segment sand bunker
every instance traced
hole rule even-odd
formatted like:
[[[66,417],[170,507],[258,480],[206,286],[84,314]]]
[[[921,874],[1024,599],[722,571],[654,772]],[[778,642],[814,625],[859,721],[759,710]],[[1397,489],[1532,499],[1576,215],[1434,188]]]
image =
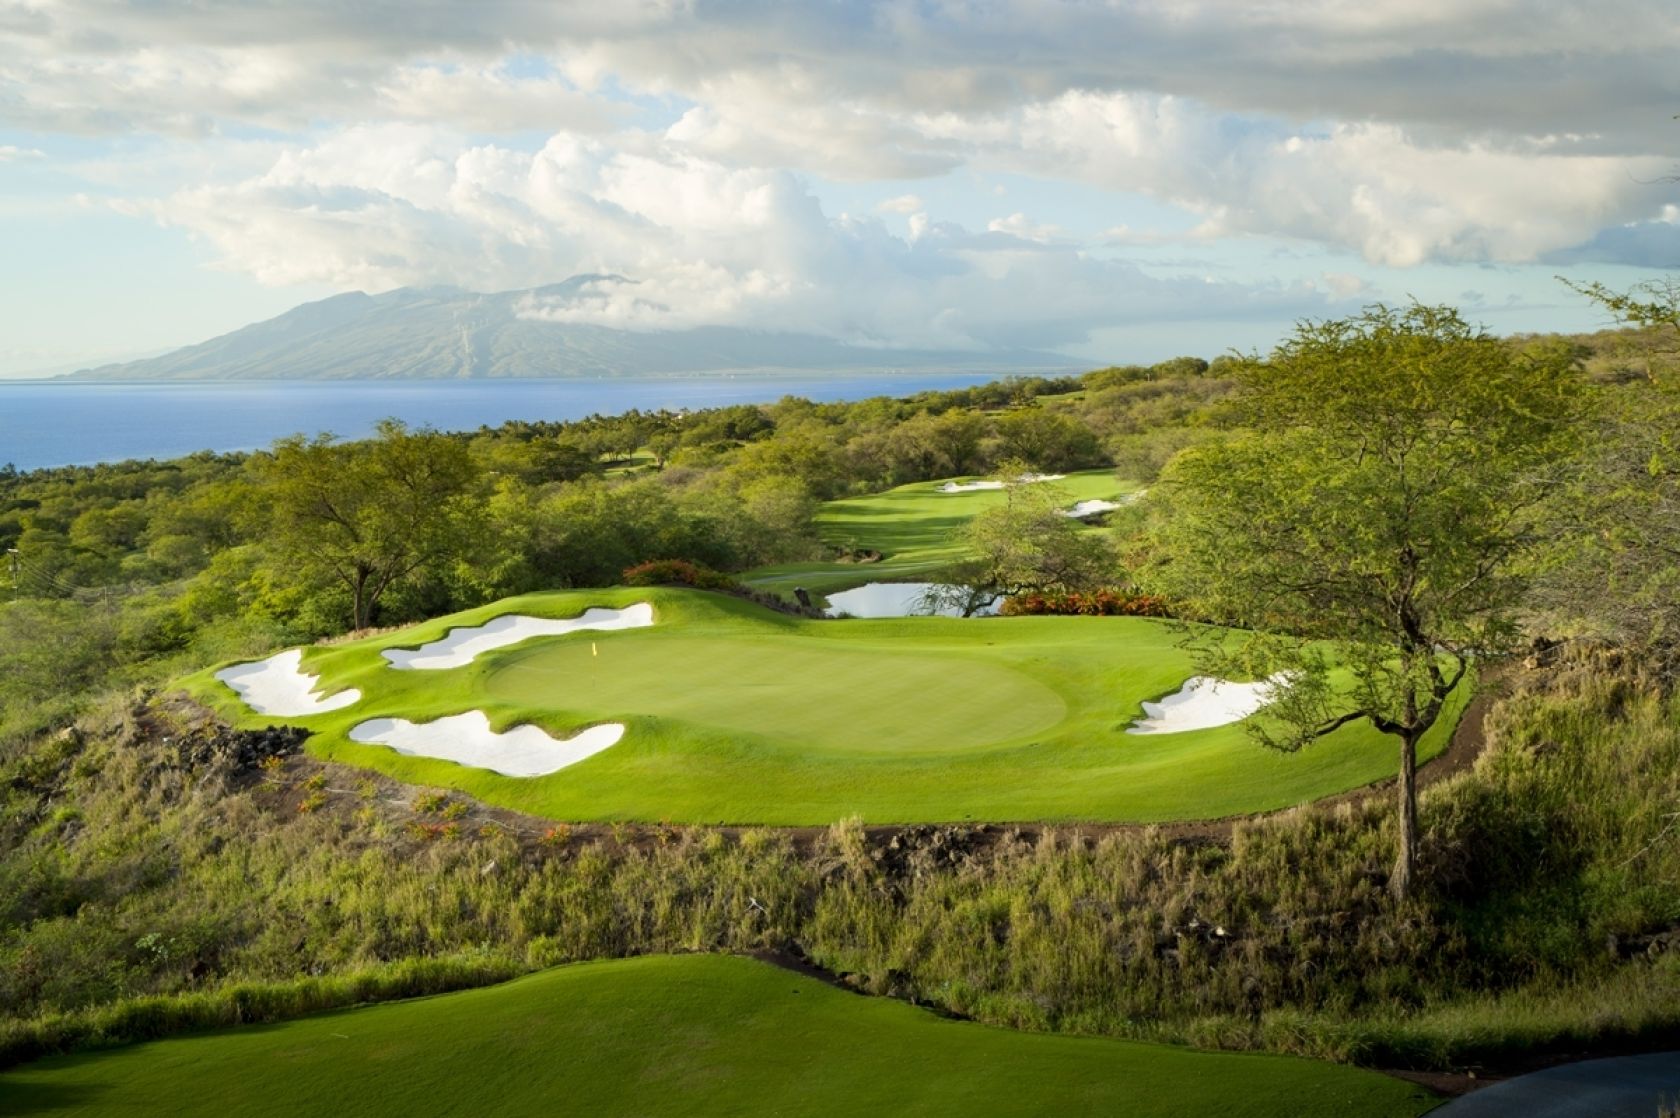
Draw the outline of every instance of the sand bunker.
[[[382,654],[394,668],[405,670],[439,670],[464,666],[483,653],[539,636],[552,636],[587,630],[614,630],[645,627],[653,624],[653,607],[644,601],[622,609],[589,608],[579,618],[553,619],[514,614],[498,617],[481,626],[453,628],[442,638],[415,649],[387,649]]]
[[[852,589],[827,595],[829,606],[825,612],[827,616],[836,617],[842,614],[861,619],[871,619],[924,616],[962,617],[961,609],[948,605],[934,612],[926,608],[926,594],[938,584],[922,582],[890,583],[876,582]],[[999,605],[995,601],[970,616],[990,616],[998,613]]]
[[[300,671],[302,649],[293,649],[260,661],[236,665],[217,672],[215,678],[229,686],[256,713],[288,717],[299,717],[339,710],[358,702],[362,694],[356,689],[345,690],[323,698],[316,695],[320,677]]]
[[[546,775],[583,760],[619,742],[625,731],[624,724],[610,723],[590,727],[567,739],[556,739],[536,725],[519,725],[502,734],[492,730],[487,714],[477,710],[418,724],[404,719],[381,718],[365,721],[352,728],[349,737],[356,742],[385,745],[400,753],[441,759],[521,778]]]
[[[1116,510],[1122,507],[1122,503],[1099,499],[1079,501],[1070,509],[1060,510],[1062,515],[1071,518],[1081,519]]]
[[[1005,488],[1006,482],[999,480],[983,480],[970,482],[945,482],[937,488],[940,493],[962,493],[986,490],[1000,490]],[[1028,484],[1064,479],[1066,475],[1059,474],[1026,474],[1016,479],[1019,483]]]
[[[1173,733],[1217,727],[1237,722],[1253,714],[1271,701],[1275,687],[1284,682],[1285,676],[1277,675],[1266,680],[1249,683],[1237,683],[1200,676],[1188,680],[1182,689],[1156,702],[1142,702],[1144,716],[1125,731],[1130,734]]]

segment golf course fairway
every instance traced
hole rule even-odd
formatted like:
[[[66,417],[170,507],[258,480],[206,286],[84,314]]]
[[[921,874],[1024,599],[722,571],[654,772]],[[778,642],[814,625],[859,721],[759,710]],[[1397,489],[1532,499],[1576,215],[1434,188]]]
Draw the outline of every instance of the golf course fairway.
[[[911,483],[878,493],[824,502],[815,519],[820,539],[830,547],[877,551],[884,557],[876,563],[808,562],[759,567],[739,576],[753,588],[790,596],[796,585],[824,595],[872,581],[913,581],[931,576],[966,555],[957,532],[979,512],[1006,504],[1009,496],[1001,490],[944,492],[942,485],[973,480],[958,478]],[[1033,487],[1069,509],[1084,499],[1122,500],[1138,488],[1134,483],[1117,480],[1113,470],[1080,471],[1052,481],[1033,483]]]
[[[1262,749],[1239,724],[1150,736],[1126,734],[1144,702],[1174,692],[1197,671],[1179,630],[1163,622],[1138,618],[1052,617],[811,621],[783,615],[726,595],[684,590],[618,588],[523,596],[357,642],[303,650],[302,671],[319,676],[322,695],[356,688],[362,697],[341,709],[283,720],[254,712],[208,670],[181,683],[233,723],[254,728],[281,721],[312,729],[311,753],[384,772],[409,783],[458,788],[484,801],[554,819],[820,826],[854,814],[871,823],[942,821],[1157,821],[1216,818],[1301,804],[1393,775],[1396,742],[1364,724],[1349,725],[1297,754]],[[495,732],[530,723],[561,739],[592,725],[619,724],[626,730],[613,746],[544,776],[511,776],[351,740],[353,728],[373,718],[424,722],[483,710]],[[463,666],[433,671],[396,671],[381,652],[417,646],[504,615],[573,618],[590,609],[651,605],[654,622],[644,628],[538,637],[482,654]],[[1420,751],[1424,759],[1439,753],[1462,706],[1462,694]]]
[[[566,966],[493,987],[45,1060],[0,1073],[0,1106],[7,1114],[132,1116],[461,1115],[927,1114],[973,1116],[1018,1114],[1164,1116],[1215,1114],[1232,1118],[1417,1115],[1436,1103],[1424,1090],[1374,1072],[1286,1057],[1210,1053],[1114,1040],[1021,1033],[943,1019],[902,1002],[861,996],[753,960],[725,956],[655,956]]]

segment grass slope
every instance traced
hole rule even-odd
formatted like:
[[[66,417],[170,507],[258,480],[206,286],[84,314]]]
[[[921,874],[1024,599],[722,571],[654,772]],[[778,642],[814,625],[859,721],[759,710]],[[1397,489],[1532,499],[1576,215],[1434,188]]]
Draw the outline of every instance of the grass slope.
[[[1171,626],[1147,619],[1078,617],[805,621],[724,596],[688,590],[619,589],[528,595],[361,642],[305,650],[304,670],[321,674],[324,690],[359,687],[364,698],[341,712],[287,720],[316,731],[309,748],[325,757],[378,769],[407,782],[459,788],[487,802],[565,820],[633,819],[687,823],[824,824],[856,813],[871,822],[960,821],[1159,821],[1215,817],[1287,807],[1382,779],[1395,770],[1396,744],[1365,725],[1351,725],[1296,755],[1260,749],[1238,725],[1171,735],[1125,735],[1143,701],[1177,689],[1195,669]],[[625,739],[601,754],[542,778],[515,778],[349,741],[347,732],[363,719],[387,716],[423,721],[483,708],[498,730],[528,720],[561,735],[602,720],[628,723]],[[387,647],[409,647],[508,612],[570,617],[590,606],[622,606],[651,600],[657,618],[652,628],[533,639],[447,671],[393,671],[378,652]],[[235,723],[257,727],[277,720],[253,713],[206,670],[183,683]],[[1457,709],[1424,744],[1424,757],[1440,752]]]
[[[944,480],[914,483],[872,495],[826,502],[816,517],[820,537],[829,546],[880,551],[884,560],[870,564],[811,562],[761,567],[741,576],[744,581],[758,589],[790,596],[795,586],[803,586],[814,593],[828,594],[874,581],[916,581],[963,557],[952,535],[982,510],[1005,503],[1005,493],[995,490],[950,494],[938,491]],[[1077,472],[1050,484],[1066,497],[1066,506],[1088,499],[1114,499],[1137,488],[1132,483],[1118,481],[1111,469]]]
[[[724,956],[656,956],[567,966],[495,987],[40,1062],[0,1076],[0,1101],[7,1113],[132,1115],[715,1114],[1075,1114],[1280,1116],[1420,1114],[1434,1103],[1423,1090],[1379,1074],[1292,1058],[1208,1053],[1121,1041],[1019,1033],[943,1019],[903,1003],[859,996],[751,960]]]

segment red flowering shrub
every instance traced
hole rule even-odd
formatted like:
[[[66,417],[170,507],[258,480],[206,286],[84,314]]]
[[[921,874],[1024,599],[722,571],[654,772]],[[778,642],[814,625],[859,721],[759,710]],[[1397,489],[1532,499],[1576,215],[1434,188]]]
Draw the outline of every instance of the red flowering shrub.
[[[1171,617],[1166,601],[1158,596],[1106,589],[1088,593],[1034,593],[1010,597],[1003,602],[1000,612],[1005,616],[1061,615]]]
[[[673,560],[648,561],[628,568],[622,572],[623,585],[639,587],[679,585],[712,590],[730,590],[737,586],[736,581],[730,577],[703,565],[688,560]]]

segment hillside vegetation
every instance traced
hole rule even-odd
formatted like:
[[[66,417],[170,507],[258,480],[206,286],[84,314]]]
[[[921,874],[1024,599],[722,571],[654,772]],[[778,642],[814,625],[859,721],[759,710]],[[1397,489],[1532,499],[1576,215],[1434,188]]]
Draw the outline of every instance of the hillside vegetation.
[[[1443,308],[1304,327],[1298,351],[1001,382],[971,390],[825,406],[799,400],[689,414],[642,414],[448,434],[389,425],[365,443],[298,436],[261,453],[0,475],[0,545],[18,550],[14,599],[0,605],[0,1053],[8,1061],[494,983],[562,963],[666,953],[777,953],[857,988],[1011,1028],[1305,1055],[1386,1067],[1496,1067],[1587,1049],[1673,1044],[1680,1021],[1680,699],[1677,695],[1680,414],[1658,332],[1577,339],[1486,339]],[[658,627],[600,640],[600,656],[644,644],[662,679],[739,683],[757,673],[827,685],[801,644],[886,649],[948,665],[1027,676],[1113,689],[1118,709],[1074,711],[1065,752],[1193,671],[1298,666],[1291,698],[1249,725],[1199,737],[1204,765],[1161,752],[1154,811],[1136,801],[1108,817],[1143,822],[1281,806],[1401,772],[1421,737],[1446,735],[1478,679],[1466,753],[1414,795],[1408,780],[1250,820],[1150,826],[1083,825],[1102,780],[946,780],[939,709],[858,710],[857,719],[903,718],[908,742],[932,756],[923,785],[863,817],[841,817],[841,796],[796,802],[797,765],[772,782],[750,766],[721,773],[737,803],[763,793],[804,829],[706,826],[719,796],[681,802],[671,818],[511,791],[482,774],[344,748],[330,716],[309,744],[201,689],[218,714],[166,683],[301,644],[309,661],[361,673],[398,628],[581,590],[579,600],[693,602],[692,654],[656,653]],[[867,582],[875,571],[968,579],[1054,612],[1118,603],[1176,614],[1177,630],[1134,617],[1018,617],[992,621],[819,622],[785,595]],[[771,757],[784,708],[767,702],[754,729],[697,694],[662,698],[658,718],[712,724],[712,756]],[[497,674],[498,659],[467,674],[502,714],[606,717],[625,695],[610,688],[566,711],[544,681]],[[1073,524],[1020,477],[1061,473],[1114,495],[1150,491],[1095,525]],[[1007,488],[953,515],[904,486],[984,476]],[[550,680],[580,675],[583,643],[560,639],[506,656]],[[1341,362],[1345,342],[1382,342],[1429,374],[1430,392],[1408,392],[1404,361]],[[1294,360],[1321,328],[1339,395],[1315,409],[1313,362]],[[1465,353],[1506,379],[1461,396],[1439,390]],[[434,683],[389,694],[436,714],[466,686]],[[256,1051],[262,1034],[246,1031],[202,1051]],[[1241,638],[1174,643],[1215,621]],[[1220,463],[1242,468],[1240,489],[1217,486]],[[998,814],[1012,797],[1038,817]]]
[[[1582,660],[1539,671],[1488,716],[1488,749],[1473,768],[1423,791],[1423,890],[1403,905],[1386,891],[1394,818],[1388,797],[1306,808],[1210,834],[1145,828],[1025,830],[920,827],[868,833],[854,820],[811,835],[768,829],[570,827],[485,811],[458,797],[366,778],[298,756],[263,765],[200,715],[112,709],[77,732],[13,750],[1,773],[6,859],[0,865],[0,1002],[11,1008],[0,1041],[9,1058],[214,1024],[281,1019],[307,1010],[480,984],[560,962],[658,952],[786,950],[806,955],[862,990],[934,1005],[993,1024],[1309,1054],[1390,1066],[1472,1067],[1535,1052],[1656,1041],[1680,1026],[1680,851],[1671,822],[1680,805],[1680,705],[1623,679],[1617,666]]]

